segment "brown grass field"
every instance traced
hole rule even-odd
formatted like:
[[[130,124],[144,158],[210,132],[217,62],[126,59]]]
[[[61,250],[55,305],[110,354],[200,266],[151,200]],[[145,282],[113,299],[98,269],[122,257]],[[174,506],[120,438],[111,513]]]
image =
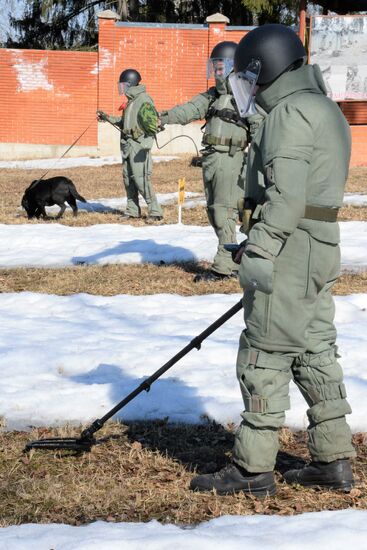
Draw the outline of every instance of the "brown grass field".
[[[159,421],[127,424],[108,423],[98,434],[100,441],[89,453],[78,455],[40,451],[22,455],[24,444],[30,439],[60,435],[78,435],[81,428],[34,429],[30,432],[0,432],[0,526],[32,522],[62,522],[77,525],[100,519],[110,521],[147,521],[151,519],[182,524],[196,523],[226,514],[271,514],[290,515],[313,511],[348,508],[367,509],[367,433],[354,434],[358,458],[352,462],[358,483],[350,494],[290,487],[282,483],[282,471],[308,460],[305,433],[283,429],[280,434],[281,446],[276,469],[278,496],[261,500],[242,494],[224,497],[213,494],[192,494],[187,487],[193,472],[213,472],[230,460],[234,426],[221,426],[206,419],[201,426],[171,425],[168,418]],[[193,284],[193,275],[208,267],[204,262],[172,265],[102,266],[80,266],[62,269],[0,269],[0,292],[30,291],[66,295],[83,292],[99,295],[173,293],[185,295],[241,292],[237,280]],[[62,221],[29,221],[19,207],[22,194],[31,181],[40,177],[42,170],[4,170],[0,171],[0,224],[61,223],[78,227],[101,223],[131,223],[122,220],[118,213],[81,213],[75,220],[68,212]],[[84,167],[64,170],[52,170],[47,176],[64,175],[72,179],[80,193],[87,199],[109,198],[122,196],[121,167],[117,165],[94,168]],[[189,156],[178,160],[154,165],[153,181],[156,192],[166,193],[176,191],[178,178],[186,176],[187,191],[202,192],[201,169],[189,166]],[[367,292],[367,273],[343,274],[335,288],[335,294]],[[367,168],[355,168],[351,172],[346,191],[367,193]],[[183,211],[183,223],[204,226],[207,222],[204,206]],[[341,209],[340,220],[367,220],[367,209],[349,207]],[[165,208],[165,223],[177,223],[177,208],[173,205]],[[133,223],[144,226],[144,219]],[[140,399],[150,399],[145,393]]]

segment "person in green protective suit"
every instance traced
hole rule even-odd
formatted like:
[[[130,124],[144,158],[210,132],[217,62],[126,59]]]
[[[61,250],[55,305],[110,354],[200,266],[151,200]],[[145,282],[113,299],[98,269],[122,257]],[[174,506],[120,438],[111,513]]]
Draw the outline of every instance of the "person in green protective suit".
[[[219,242],[211,270],[196,276],[194,280],[220,280],[237,274],[238,266],[233,262],[231,253],[224,249],[224,244],[237,243],[236,232],[236,225],[238,218],[238,200],[243,197],[244,187],[244,172],[245,152],[248,142],[248,124],[238,116],[227,77],[232,70],[234,53],[238,44],[234,42],[224,41],[215,46],[208,61],[208,77],[215,76],[215,87],[211,87],[208,91],[199,94],[186,103],[159,114],[162,127],[168,124],[180,124],[185,125],[195,120],[206,120],[202,143],[204,147],[202,165],[208,219],[216,234]]]
[[[248,238],[234,259],[240,263],[239,276],[244,292],[243,300],[246,329],[241,333],[237,363],[237,373],[245,407],[241,424],[236,434],[232,462],[214,475],[201,475],[192,480],[190,488],[201,491],[216,490],[221,494],[243,491],[259,495],[274,494],[276,490],[273,473],[278,447],[278,429],[284,422],[286,410],[290,408],[289,383],[292,378],[308,404],[308,444],[311,460],[305,467],[288,471],[283,475],[286,482],[312,487],[316,486],[349,491],[354,483],[350,459],[355,456],[350,429],[344,417],[352,411],[346,399],[342,369],[338,361],[334,315],[335,309],[331,291],[340,271],[339,228],[337,218],[348,173],[351,145],[350,129],[339,107],[328,98],[320,69],[317,65],[305,65],[306,52],[298,36],[290,29],[282,25],[264,25],[251,31],[240,41],[235,57],[231,84],[240,114],[245,117],[254,99],[268,113],[263,124],[256,133],[249,152],[245,196],[252,212],[248,229]]]
[[[128,101],[121,116],[117,117],[108,115],[102,111],[97,111],[98,120],[111,122],[121,128],[121,139],[120,144],[123,166],[123,179],[127,197],[127,205],[124,218],[141,218],[141,209],[139,203],[139,193],[143,196],[148,208],[148,221],[160,221],[163,217],[162,209],[158,203],[151,183],[152,163],[151,150],[155,135],[158,129],[158,115],[152,99],[146,92],[145,86],[140,84],[141,76],[135,69],[126,69],[121,74],[119,80],[119,93],[126,95]]]

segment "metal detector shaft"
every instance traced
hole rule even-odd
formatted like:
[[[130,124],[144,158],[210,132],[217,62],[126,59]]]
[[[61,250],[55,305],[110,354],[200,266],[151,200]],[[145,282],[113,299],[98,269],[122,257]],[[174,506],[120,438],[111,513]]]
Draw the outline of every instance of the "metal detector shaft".
[[[243,308],[242,300],[233,306],[224,314],[197,336],[187,345],[134,390],[116,405],[100,419],[95,420],[91,425],[82,432],[81,439],[89,438],[104,425],[106,421],[110,419],[114,414],[120,410],[142,392],[145,391],[149,391],[152,384],[163,374],[193,349],[200,350],[203,341],[239,311]]]
[[[156,144],[157,148],[160,150],[167,146],[171,142],[176,139],[185,138],[191,140],[195,148],[197,156],[199,156],[199,151],[197,146],[195,142],[192,137],[185,134],[181,134],[183,135],[175,136],[161,146],[158,143],[156,135],[154,137]],[[105,118],[106,122],[107,122],[119,131],[121,132],[123,130],[119,126]]]
[[[28,452],[32,449],[65,450],[79,452],[88,452],[96,442],[93,434],[99,430],[105,423],[110,418],[143,391],[149,391],[152,384],[164,373],[194,348],[199,350],[203,341],[211,334],[239,311],[242,309],[242,301],[239,301],[206,329],[196,337],[187,345],[159,369],[142,383],[101,418],[96,420],[76,438],[51,438],[32,441],[25,446],[24,452]]]

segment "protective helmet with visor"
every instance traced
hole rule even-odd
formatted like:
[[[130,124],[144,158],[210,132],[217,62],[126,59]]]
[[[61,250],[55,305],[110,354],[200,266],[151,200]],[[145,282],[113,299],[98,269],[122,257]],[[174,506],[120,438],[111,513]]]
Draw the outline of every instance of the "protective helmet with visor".
[[[242,38],[236,50],[234,58],[234,73],[228,78],[240,115],[244,117],[250,114],[256,92],[259,86],[265,86],[276,80],[279,76],[294,66],[298,62],[302,65],[307,58],[305,49],[297,34],[286,26],[278,24],[268,24],[256,28]]]
[[[213,78],[225,78],[229,75],[233,68],[233,64],[234,54],[237,47],[237,43],[230,41],[224,41],[217,44],[213,49],[211,53],[210,57],[207,62],[207,79]]]
[[[134,69],[125,69],[120,75],[118,85],[118,91],[119,95],[125,94],[127,90],[131,87],[136,86],[140,83],[141,79],[140,73]]]

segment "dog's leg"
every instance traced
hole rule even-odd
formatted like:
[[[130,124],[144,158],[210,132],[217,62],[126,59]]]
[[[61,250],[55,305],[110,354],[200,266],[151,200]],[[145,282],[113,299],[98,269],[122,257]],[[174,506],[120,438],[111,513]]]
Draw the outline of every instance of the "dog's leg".
[[[55,219],[60,219],[63,215],[66,209],[66,207],[65,203],[61,204],[58,204],[59,207],[60,205],[60,210],[58,214]]]
[[[46,220],[52,219],[47,214],[44,206],[38,206],[36,212],[36,217],[39,219],[42,215],[42,217],[45,221]]]
[[[67,200],[68,203],[72,209],[73,213],[73,215],[75,218],[78,214],[78,209],[76,201],[74,197],[72,196],[70,196]]]

